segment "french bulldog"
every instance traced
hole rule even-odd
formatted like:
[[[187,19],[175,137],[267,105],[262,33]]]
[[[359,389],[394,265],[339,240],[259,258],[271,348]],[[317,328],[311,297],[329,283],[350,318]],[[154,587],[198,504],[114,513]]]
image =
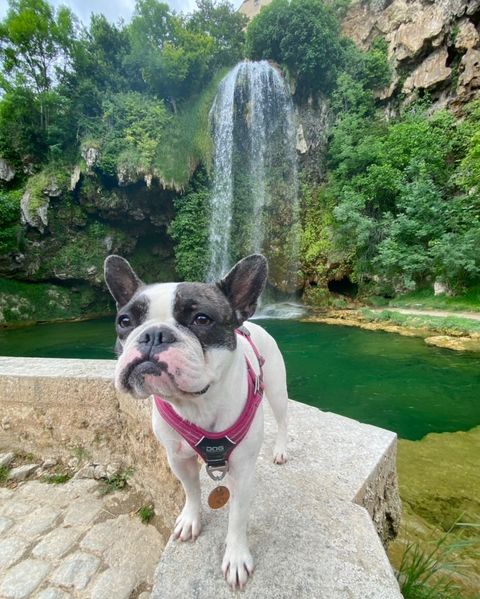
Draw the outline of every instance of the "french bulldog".
[[[105,280],[118,308],[116,322],[118,359],[115,374],[116,388],[137,398],[158,397],[182,420],[214,434],[227,430],[242,418],[249,396],[249,368],[259,381],[263,371],[263,388],[279,427],[273,451],[273,463],[282,465],[286,460],[288,397],[284,361],[275,341],[263,328],[247,320],[253,315],[267,279],[267,260],[261,255],[255,254],[242,259],[218,283],[163,283],[146,285],[140,280],[128,262],[120,256],[112,255],[105,260]],[[254,564],[247,540],[247,521],[253,493],[255,465],[263,439],[263,410],[260,402],[245,435],[228,456],[226,481],[231,498],[225,551],[221,568],[228,584],[233,588],[243,588],[253,571]],[[183,541],[195,540],[201,531],[201,497],[197,451],[162,416],[153,400],[152,405],[152,424],[155,435],[166,449],[170,467],[181,483],[185,492],[185,504],[174,525],[173,538]],[[237,334],[240,326],[245,334]]]

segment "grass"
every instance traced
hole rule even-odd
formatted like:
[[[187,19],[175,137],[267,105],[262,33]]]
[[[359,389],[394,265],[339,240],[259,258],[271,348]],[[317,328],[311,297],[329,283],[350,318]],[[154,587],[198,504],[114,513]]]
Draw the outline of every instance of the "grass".
[[[152,505],[146,505],[141,507],[140,507],[138,511],[137,512],[140,519],[143,524],[148,524],[155,514],[155,513],[154,509]]]
[[[115,491],[124,489],[128,483],[128,479],[133,475],[133,469],[130,468],[126,470],[119,472],[111,477],[104,481],[104,485],[101,491],[103,495],[109,494]]]
[[[6,466],[0,466],[0,484],[3,484],[7,482],[10,470],[10,468]]]
[[[72,452],[73,456],[76,457],[79,462],[80,462],[91,459],[91,455],[85,448],[81,446],[78,446],[74,448],[73,447]]]
[[[452,532],[459,527],[475,527],[475,525],[457,523],[441,537],[432,543],[427,549],[416,542],[407,542],[397,574],[398,579],[404,599],[462,599],[464,595],[462,589],[452,578],[453,572],[457,575],[462,565],[456,553],[466,548],[474,546],[478,543],[478,539],[473,538],[465,539]]]
[[[462,335],[467,335],[473,333],[480,333],[480,321],[472,320],[455,316],[444,317],[403,314],[386,309],[379,312],[374,312],[364,308],[361,312],[364,319],[369,322],[387,322],[404,327],[420,329],[426,329],[437,332],[441,334],[457,336]]]
[[[63,484],[70,480],[71,476],[70,474],[54,474],[52,475],[46,475],[42,477],[41,481],[48,484]]]
[[[450,297],[443,295],[434,296],[433,291],[425,289],[406,294],[390,300],[389,305],[393,307],[397,307],[427,309],[438,309],[456,311],[475,311],[480,312],[480,284],[470,288],[461,295]]]
[[[209,112],[220,82],[228,70],[222,70],[199,95],[179,106],[178,112],[171,120],[166,128],[165,135],[168,145],[161,144],[153,161],[154,166],[159,172],[168,186],[184,188],[187,184],[193,172],[200,162],[209,166],[212,156],[212,144],[208,120]]]

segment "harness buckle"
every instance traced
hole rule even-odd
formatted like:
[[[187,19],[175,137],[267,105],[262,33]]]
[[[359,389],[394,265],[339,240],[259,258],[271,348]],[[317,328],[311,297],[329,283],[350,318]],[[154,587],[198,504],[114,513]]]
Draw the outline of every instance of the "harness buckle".
[[[228,466],[228,462],[225,461],[223,464],[216,465],[214,464],[206,464],[206,471],[209,476],[213,481],[218,482],[224,479],[229,469]]]

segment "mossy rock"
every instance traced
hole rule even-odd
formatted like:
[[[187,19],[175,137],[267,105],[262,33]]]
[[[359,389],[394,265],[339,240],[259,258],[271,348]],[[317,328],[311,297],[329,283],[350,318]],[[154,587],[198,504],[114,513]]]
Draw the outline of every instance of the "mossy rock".
[[[113,312],[113,304],[106,290],[97,290],[86,285],[77,285],[73,287],[64,287],[41,283],[24,283],[12,280],[0,279],[0,326],[12,326],[47,321],[76,319],[105,314]]]

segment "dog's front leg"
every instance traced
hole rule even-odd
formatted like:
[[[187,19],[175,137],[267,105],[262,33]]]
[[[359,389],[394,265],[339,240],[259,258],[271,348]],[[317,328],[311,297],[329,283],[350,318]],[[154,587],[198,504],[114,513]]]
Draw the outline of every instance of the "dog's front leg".
[[[238,587],[242,590],[253,570],[254,562],[248,546],[247,535],[247,524],[254,488],[255,466],[251,461],[241,463],[237,461],[230,464],[229,481],[229,486],[231,494],[228,529],[226,540],[226,548],[222,564],[222,570],[228,584],[234,589]]]
[[[178,456],[173,452],[168,452],[168,458],[171,469],[180,481],[184,489],[186,498],[184,506],[176,521],[172,536],[182,541],[186,541],[190,539],[195,540],[201,532],[201,494],[199,476],[199,464],[196,455],[189,458],[182,458]]]

